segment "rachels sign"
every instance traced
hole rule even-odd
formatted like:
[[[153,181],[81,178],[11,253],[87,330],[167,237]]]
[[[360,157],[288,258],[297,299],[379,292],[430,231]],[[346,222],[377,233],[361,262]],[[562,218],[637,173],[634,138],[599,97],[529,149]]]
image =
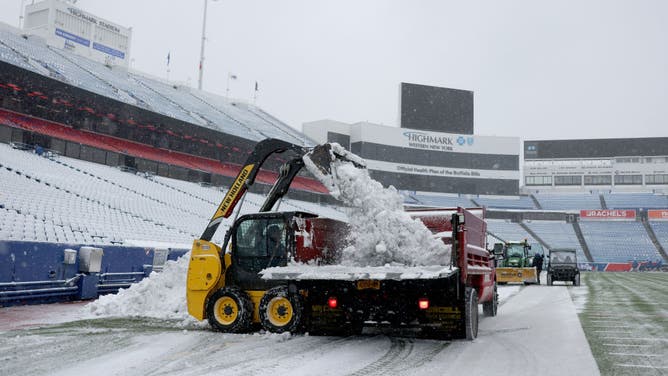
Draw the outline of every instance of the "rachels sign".
[[[636,216],[636,210],[580,210],[580,218],[586,220],[635,220]]]
[[[648,210],[648,216],[649,220],[659,220],[668,221],[668,209],[663,209],[661,210]]]

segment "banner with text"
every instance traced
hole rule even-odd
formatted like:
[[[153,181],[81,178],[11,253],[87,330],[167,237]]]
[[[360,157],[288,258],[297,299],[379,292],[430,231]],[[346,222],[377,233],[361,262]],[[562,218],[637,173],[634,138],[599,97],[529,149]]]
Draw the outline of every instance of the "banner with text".
[[[624,220],[631,221],[635,220],[636,216],[636,210],[580,210],[580,220]]]
[[[668,221],[668,209],[660,209],[658,210],[648,210],[648,218],[649,220],[658,221]]]

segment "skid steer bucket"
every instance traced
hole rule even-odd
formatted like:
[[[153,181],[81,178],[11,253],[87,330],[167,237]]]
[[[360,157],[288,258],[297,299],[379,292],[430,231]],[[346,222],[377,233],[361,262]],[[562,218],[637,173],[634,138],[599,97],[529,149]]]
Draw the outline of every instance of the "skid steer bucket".
[[[304,158],[310,160],[318,169],[323,175],[327,176],[332,174],[332,170],[331,166],[332,162],[336,160],[344,162],[350,162],[359,168],[366,168],[366,164],[364,160],[358,156],[344,149],[343,147],[336,143],[324,143],[326,144],[319,145],[315,147],[304,156]]]

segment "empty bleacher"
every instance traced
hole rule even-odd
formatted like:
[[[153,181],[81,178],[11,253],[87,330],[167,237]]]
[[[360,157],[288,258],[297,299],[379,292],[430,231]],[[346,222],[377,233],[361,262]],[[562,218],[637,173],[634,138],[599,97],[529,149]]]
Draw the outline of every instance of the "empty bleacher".
[[[0,240],[24,240],[84,244],[135,244],[139,241],[161,242],[167,244],[187,245],[200,234],[224,194],[220,190],[166,178],[146,177],[123,172],[115,168],[63,157],[54,160],[38,156],[30,152],[13,149],[5,144],[0,144],[0,181],[2,185],[0,196]],[[344,218],[339,210],[316,204],[286,199],[281,206],[281,210],[301,210],[324,214],[330,217]],[[248,212],[257,211],[263,200],[261,196],[249,193],[244,208]],[[223,231],[219,231],[214,241],[222,242]]]
[[[529,196],[521,196],[517,197],[500,198],[480,197],[472,199],[481,206],[488,208],[507,209],[535,209],[534,203]]]
[[[610,209],[630,209],[643,208],[647,209],[662,208],[668,208],[668,197],[664,195],[660,195],[649,193],[605,193],[603,196],[607,206]]]
[[[649,225],[650,225],[658,241],[661,245],[664,250],[668,252],[668,222],[662,221],[649,221]]]
[[[576,250],[577,255],[579,262],[587,262],[587,258],[584,253],[573,228],[572,224],[561,221],[524,221],[525,225],[540,237],[547,245],[550,249],[559,248],[571,248]]]
[[[531,243],[538,243],[538,241],[531,236],[528,232],[517,223],[504,220],[489,219],[487,222],[488,233],[489,232],[505,241],[520,241],[526,239]]]
[[[649,236],[640,222],[632,221],[581,221],[580,226],[592,256],[596,262],[613,262],[648,261],[661,260],[662,258],[653,244]]]
[[[68,82],[75,86],[115,99],[122,100],[123,98],[108,84],[98,79],[71,62],[64,59],[45,44],[41,38],[33,36],[25,38],[6,29],[0,28],[0,43],[4,45],[8,48],[21,55],[27,60],[31,60],[37,62],[43,67],[47,69],[51,77]],[[37,73],[44,74],[44,71],[32,68]]]
[[[533,195],[544,210],[571,210],[594,209],[601,209],[600,197],[598,194],[586,193],[538,193]]]
[[[280,138],[290,142],[312,146],[313,142],[296,130],[249,104],[239,103],[217,95],[169,83],[134,72],[129,72],[121,68],[112,68],[66,51],[47,46],[43,39],[37,36],[22,37],[19,31],[6,25],[0,24],[0,60],[46,76],[51,77],[88,91],[180,120],[255,141],[270,137]]]
[[[478,207],[472,201],[468,199],[463,197],[453,196],[437,195],[421,194],[414,194],[410,196],[410,200],[413,205],[423,206],[444,207],[448,208],[459,207],[471,208],[472,207]]]
[[[0,122],[28,130],[33,130],[59,139],[76,142],[95,147],[102,150],[106,150],[134,156],[181,167],[208,172],[230,177],[235,177],[241,166],[233,164],[220,162],[210,159],[154,147],[131,141],[121,139],[114,137],[71,128],[60,124],[16,114],[11,112],[0,110]],[[297,176],[293,182],[292,188],[315,192],[326,193],[325,187],[315,180]],[[273,172],[263,170],[258,174],[257,181],[266,184],[271,184],[275,181],[277,174]]]

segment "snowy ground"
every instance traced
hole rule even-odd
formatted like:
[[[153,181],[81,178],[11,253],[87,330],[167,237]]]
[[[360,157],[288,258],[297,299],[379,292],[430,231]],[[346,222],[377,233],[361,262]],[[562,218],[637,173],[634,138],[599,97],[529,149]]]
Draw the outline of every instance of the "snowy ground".
[[[91,374],[100,375],[207,375],[211,374],[242,375],[284,374],[297,375],[385,375],[389,374],[424,375],[564,375],[599,375],[598,369],[578,319],[576,308],[568,292],[573,287],[521,286],[501,286],[499,316],[492,318],[481,317],[479,337],[474,342],[425,340],[377,329],[365,330],[365,335],[349,337],[319,337],[304,335],[279,335],[258,333],[245,335],[221,334],[194,325],[184,330],[182,321],[140,318],[108,318],[82,319],[87,314],[80,304],[11,307],[0,309],[0,375],[55,375]]]

